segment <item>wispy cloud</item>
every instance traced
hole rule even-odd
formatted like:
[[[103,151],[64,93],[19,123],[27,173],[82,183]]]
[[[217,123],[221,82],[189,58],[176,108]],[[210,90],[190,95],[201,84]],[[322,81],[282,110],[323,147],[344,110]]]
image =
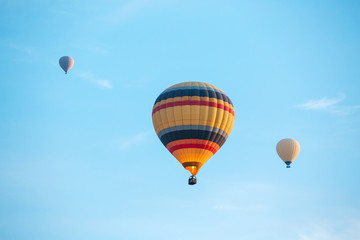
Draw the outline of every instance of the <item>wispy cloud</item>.
[[[346,95],[342,93],[337,97],[335,98],[328,98],[324,97],[320,99],[316,99],[310,100],[306,103],[297,105],[298,108],[301,108],[307,110],[320,110],[329,112],[335,114],[349,114],[354,112],[355,110],[360,108],[360,105],[352,106],[343,106],[338,104],[343,101],[346,97]]]
[[[213,210],[226,211],[233,211],[239,209],[239,206],[231,204],[216,204],[211,207]]]
[[[162,9],[162,8],[177,2],[176,0],[129,0],[127,1],[123,1],[120,3],[122,4],[117,7],[113,8],[113,10],[106,15],[105,20],[107,23],[107,25],[116,25],[121,24],[134,17],[146,11],[157,10]]]
[[[243,204],[236,204],[223,203],[219,204],[216,204],[211,206],[211,209],[217,211],[226,212],[241,211],[245,212],[243,211],[250,212],[248,211],[255,212],[260,212],[266,210],[266,206],[261,204],[247,204],[241,203]]]
[[[211,210],[219,212],[263,212],[269,209],[267,205],[260,201],[253,201],[253,197],[259,195],[259,194],[264,195],[274,194],[280,191],[273,184],[262,182],[245,182],[227,186],[226,188],[222,188],[221,192],[216,196],[209,198],[211,199],[208,204]],[[231,201],[228,200],[231,199]]]
[[[31,47],[25,46],[20,44],[16,44],[11,42],[10,44],[9,42],[9,47],[10,47],[16,50],[27,54],[30,55],[34,52],[34,49]]]
[[[99,46],[90,45],[86,46],[87,49],[97,54],[108,54],[110,51],[104,47],[103,46],[101,47]]]
[[[78,76],[83,79],[86,80],[87,80],[103,88],[108,89],[112,89],[113,86],[112,85],[110,80],[106,79],[101,79],[97,78],[95,74],[88,72],[83,72],[75,71],[77,75]]]
[[[112,87],[112,86],[109,80],[105,79],[98,79],[94,80],[95,83],[100,86],[104,88],[111,89]]]
[[[75,15],[71,12],[65,10],[57,9],[53,9],[52,11],[53,13],[67,16],[73,16]]]
[[[125,84],[124,87],[127,88],[133,88],[137,89],[146,88],[146,84],[142,83],[127,83],[129,84]]]
[[[144,143],[144,142],[148,141],[150,135],[153,134],[153,131],[146,131],[138,133],[131,137],[117,141],[116,145],[120,150],[124,150],[132,147],[138,144]]]
[[[94,74],[87,72],[78,72],[78,76],[84,79],[88,80],[93,78],[94,76]]]
[[[95,53],[96,54],[100,54],[102,55],[110,53],[111,52],[110,48],[111,49],[110,45],[107,45],[103,43],[96,42],[90,41],[91,42],[87,41],[78,40],[74,42],[74,46],[79,49],[83,49],[89,52]]]
[[[332,106],[344,100],[345,99],[345,95],[344,94],[340,94],[340,96],[336,98],[327,98],[325,97],[320,99],[314,100],[310,100],[307,102],[303,104],[298,105],[299,108],[308,109],[327,109]]]
[[[333,223],[326,222],[313,224],[309,227],[300,232],[299,233],[299,239],[302,240],[356,240],[360,239],[360,219],[352,219],[347,221],[337,222],[331,222]]]
[[[112,13],[107,14],[108,21],[115,25],[121,23],[126,20],[129,19],[135,15],[143,10],[150,2],[150,0],[134,0],[130,1],[127,1],[117,8],[114,9]]]
[[[151,82],[151,78],[146,76],[143,77],[139,79],[133,79],[130,81],[129,81],[125,84],[124,85],[125,88],[133,88],[137,89],[146,88],[149,82]]]

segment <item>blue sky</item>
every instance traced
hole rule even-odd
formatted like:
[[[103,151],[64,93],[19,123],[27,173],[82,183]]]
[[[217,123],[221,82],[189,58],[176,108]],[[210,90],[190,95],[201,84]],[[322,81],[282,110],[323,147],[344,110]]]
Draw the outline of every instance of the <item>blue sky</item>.
[[[84,1],[0,1],[0,49],[2,54],[0,92],[0,238],[6,240],[83,240],[142,239],[153,240],[214,239],[279,240],[360,240],[360,158],[360,95],[360,28],[359,1],[182,1],[178,0]],[[234,129],[224,146],[199,172],[197,186],[187,186],[188,173],[163,146],[154,132],[151,119],[152,106],[157,96],[167,87],[183,81],[203,81],[214,85],[226,92],[234,104],[236,117]],[[276,153],[275,146],[278,141],[288,137],[298,140],[301,150],[291,169],[287,169]],[[75,59],[74,66],[66,76],[58,65],[58,59],[66,54]]]

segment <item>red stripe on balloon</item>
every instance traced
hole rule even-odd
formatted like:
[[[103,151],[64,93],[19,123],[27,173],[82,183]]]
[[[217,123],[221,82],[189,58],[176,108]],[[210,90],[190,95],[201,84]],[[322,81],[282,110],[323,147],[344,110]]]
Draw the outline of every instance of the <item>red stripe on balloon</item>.
[[[217,149],[208,145],[200,144],[179,144],[181,145],[177,145],[170,148],[168,150],[172,153],[177,150],[187,148],[195,148],[204,149],[210,151],[214,154],[217,152]]]
[[[152,115],[158,111],[159,111],[166,108],[171,107],[186,105],[198,105],[203,106],[216,107],[223,110],[227,111],[234,116],[234,112],[233,109],[232,109],[227,106],[222,105],[224,104],[219,104],[214,102],[202,101],[192,100],[188,100],[186,101],[179,101],[167,103],[161,105],[153,109]]]

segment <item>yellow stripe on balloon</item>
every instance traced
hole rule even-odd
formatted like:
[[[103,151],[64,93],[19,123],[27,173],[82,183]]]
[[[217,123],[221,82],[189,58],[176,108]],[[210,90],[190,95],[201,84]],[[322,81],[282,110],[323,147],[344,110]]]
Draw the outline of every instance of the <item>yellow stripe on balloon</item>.
[[[188,125],[202,125],[209,126],[221,129],[230,134],[231,130],[229,132],[228,125],[228,119],[233,123],[234,119],[235,119],[233,115],[227,111],[213,107],[201,106],[203,107],[195,108],[189,105],[187,106],[180,106],[169,108],[163,109],[157,112],[153,116],[153,122],[156,122],[155,130],[157,134],[162,130],[171,127],[175,126]],[[175,113],[183,112],[184,115],[176,114]],[[191,116],[192,113],[194,117]]]

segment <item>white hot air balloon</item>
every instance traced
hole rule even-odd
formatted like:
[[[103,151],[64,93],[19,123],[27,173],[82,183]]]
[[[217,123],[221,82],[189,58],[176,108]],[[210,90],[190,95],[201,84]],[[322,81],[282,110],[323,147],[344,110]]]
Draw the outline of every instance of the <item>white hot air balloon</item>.
[[[276,146],[276,150],[280,158],[284,161],[287,166],[287,168],[290,168],[290,164],[293,162],[298,155],[300,151],[300,145],[296,140],[288,138],[287,138],[279,141]]]

